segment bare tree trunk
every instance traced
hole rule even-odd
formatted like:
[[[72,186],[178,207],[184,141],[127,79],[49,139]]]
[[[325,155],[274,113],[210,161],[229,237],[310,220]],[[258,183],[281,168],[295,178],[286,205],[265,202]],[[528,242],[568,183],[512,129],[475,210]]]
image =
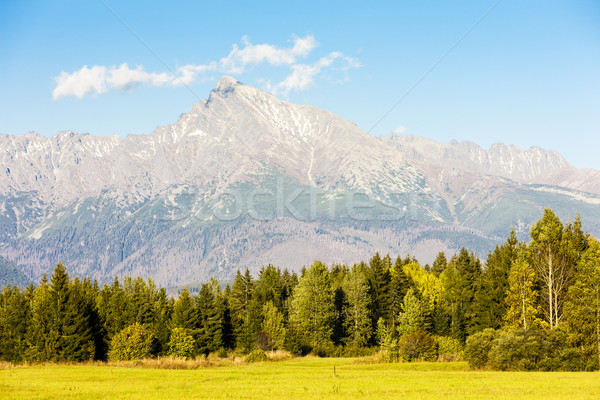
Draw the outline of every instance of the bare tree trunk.
[[[523,323],[524,329],[527,329],[526,314],[525,293],[522,293],[522,305]]]
[[[553,299],[553,263],[551,251],[552,250],[548,249],[548,279],[547,286],[548,284],[549,306],[549,317],[550,329],[553,329],[554,316]]]

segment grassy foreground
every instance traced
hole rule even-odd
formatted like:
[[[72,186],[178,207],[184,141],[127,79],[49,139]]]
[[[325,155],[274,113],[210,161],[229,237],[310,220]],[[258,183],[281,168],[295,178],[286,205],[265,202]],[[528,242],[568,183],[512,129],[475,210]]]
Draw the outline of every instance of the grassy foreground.
[[[90,365],[56,365],[11,367],[0,369],[0,398],[5,399],[259,399],[331,399],[422,399],[426,398],[473,399],[600,399],[600,373],[596,372],[506,372],[470,371],[464,363],[431,363],[365,364],[355,359],[296,358],[285,361],[235,365],[189,370],[153,369]]]

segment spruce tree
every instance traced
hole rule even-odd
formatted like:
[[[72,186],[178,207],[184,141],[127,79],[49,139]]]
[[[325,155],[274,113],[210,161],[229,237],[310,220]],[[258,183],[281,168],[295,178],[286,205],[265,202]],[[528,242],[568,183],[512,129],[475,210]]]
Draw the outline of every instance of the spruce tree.
[[[443,300],[451,321],[450,326],[451,335],[464,343],[467,336],[477,330],[476,320],[477,312],[477,307],[475,303],[475,298],[479,280],[481,273],[481,266],[478,259],[464,248],[462,248],[457,256],[453,257],[445,270],[440,276],[443,288]]]
[[[194,331],[198,323],[198,316],[196,308],[187,288],[188,287],[184,287],[179,295],[178,299],[174,302],[172,317],[172,326],[178,328],[182,328]]]
[[[89,316],[89,321],[93,336],[95,351],[94,359],[98,360],[102,360],[106,359],[108,348],[108,344],[106,340],[106,332],[102,318],[100,315],[98,304],[101,292],[100,291],[98,283],[95,278],[92,283],[89,278],[85,277],[83,281],[82,289],[83,293],[84,304],[86,311]]]
[[[591,240],[589,246],[580,259],[575,276],[575,282],[569,289],[568,300],[564,306],[567,325],[569,329],[569,342],[597,360],[597,365],[600,365],[600,244],[595,240]]]
[[[402,309],[402,305],[404,298],[410,287],[407,275],[404,271],[402,259],[398,256],[391,273],[390,290],[389,289],[390,297],[390,308],[389,312],[390,320],[390,326],[392,330],[396,329],[398,315],[399,315]]]
[[[331,338],[333,331],[333,324],[335,320],[335,310],[333,302],[333,292],[329,275],[327,268],[319,261],[315,261],[300,280],[294,291],[292,302],[292,309],[291,318],[293,322],[304,335],[307,341],[312,345],[326,345],[331,343]]]
[[[168,349],[168,345],[171,328],[171,319],[172,309],[165,289],[161,288],[158,292],[155,301],[154,299],[153,314],[153,335],[156,340],[153,347],[154,353],[161,355],[166,354]]]
[[[444,307],[436,300],[433,304],[432,309],[432,316],[433,330],[436,335],[441,336],[450,336],[450,330],[451,318]]]
[[[0,360],[17,363],[23,361],[27,347],[26,335],[29,328],[31,316],[29,299],[26,291],[23,291],[16,286],[11,287],[7,286],[0,295]]]
[[[282,299],[283,309],[281,310],[284,316],[284,320],[288,321],[289,315],[289,301],[292,295],[294,287],[297,285],[298,281],[297,275],[295,273],[291,274],[287,268],[282,272]]]
[[[116,276],[111,286],[105,284],[98,297],[97,305],[100,318],[103,323],[104,328],[106,332],[106,340],[109,344],[113,336],[121,331],[133,321],[129,319],[126,311],[128,307],[126,303],[127,299],[124,289]]]
[[[504,244],[495,247],[494,251],[489,253],[486,262],[486,267],[481,276],[476,298],[477,310],[477,322],[478,330],[482,330],[488,328],[498,329],[503,325],[507,307],[506,299],[509,286],[509,273],[512,265],[515,261],[517,257],[517,250],[519,243],[516,233],[513,228]]]
[[[238,346],[245,354],[253,350],[258,346],[263,350],[267,348],[266,338],[260,334],[263,321],[263,304],[259,301],[257,297],[253,297],[248,305],[245,319],[242,323],[237,338]]]
[[[253,292],[254,282],[247,267],[243,276],[238,269],[231,290],[230,304],[234,329],[238,331],[241,330],[243,324],[246,320],[249,307]]]
[[[283,308],[282,294],[283,286],[281,279],[281,271],[270,264],[266,267],[263,267],[259,273],[259,276],[253,286],[252,296],[257,297],[257,299],[262,305],[270,301],[279,309]]]
[[[389,259],[389,255],[381,259],[379,253],[376,253],[369,262],[370,271],[369,272],[369,279],[372,293],[373,315],[374,322],[383,317],[386,322],[389,322],[390,296],[389,291],[391,262]]]
[[[32,320],[31,331],[29,335],[30,350],[27,357],[33,361],[81,361],[93,359],[95,353],[94,334],[81,283],[78,279],[71,284],[64,265],[58,264],[54,270],[49,286],[44,276],[41,285],[34,293],[32,301]]]
[[[231,291],[229,284],[227,284],[224,290],[218,300],[219,306],[221,310],[222,319],[221,322],[222,339],[223,347],[228,349],[232,349],[235,347],[236,339],[232,320],[230,303]]]
[[[66,287],[67,293],[65,308],[57,307],[55,316],[60,320],[55,321],[61,334],[59,358],[60,361],[85,361],[92,360],[96,354],[94,327],[92,314],[93,310],[92,305],[88,303],[82,282],[77,279]],[[64,298],[60,292],[64,289],[62,277],[58,277],[54,281],[55,275],[54,273],[51,283],[51,292],[55,294],[55,300],[59,301]],[[64,270],[67,280],[66,270]],[[52,291],[53,287],[57,291]],[[52,285],[56,282],[56,286]]]
[[[152,326],[154,321],[155,316],[153,310],[154,303],[158,293],[154,282],[150,279],[146,282],[143,278],[137,277],[133,282],[133,290],[129,299],[131,306],[133,307],[134,321],[146,326]]]
[[[439,277],[442,272],[446,269],[447,265],[447,260],[444,252],[439,252],[435,260],[432,265],[431,272],[432,273],[437,277]]]
[[[49,311],[53,305],[47,278],[46,274],[44,274],[38,287],[35,289],[31,298],[31,323],[27,335],[28,349],[26,355],[26,360],[34,362],[41,362],[55,360],[56,349],[58,338],[58,333],[53,327],[53,318]]]
[[[197,333],[197,343],[198,353],[207,354],[216,350],[222,347],[221,319],[220,310],[215,293],[210,288],[209,284],[202,284],[199,294],[196,300],[196,307],[198,315]]]

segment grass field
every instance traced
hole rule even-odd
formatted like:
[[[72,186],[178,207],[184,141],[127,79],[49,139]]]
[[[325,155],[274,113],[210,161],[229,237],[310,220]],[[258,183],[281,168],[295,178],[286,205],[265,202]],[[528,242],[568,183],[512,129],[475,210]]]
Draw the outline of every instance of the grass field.
[[[300,399],[426,399],[430,398],[465,399],[600,399],[600,372],[559,373],[551,372],[504,372],[470,371],[464,363],[428,363],[366,364],[354,359],[297,358],[284,361],[235,365],[189,370],[130,368],[109,366],[63,365],[8,367],[0,369],[0,398],[5,399]]]

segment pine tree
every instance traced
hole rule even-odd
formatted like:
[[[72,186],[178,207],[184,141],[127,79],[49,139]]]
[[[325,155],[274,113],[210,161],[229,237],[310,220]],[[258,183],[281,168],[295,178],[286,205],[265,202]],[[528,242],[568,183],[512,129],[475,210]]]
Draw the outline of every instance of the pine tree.
[[[17,363],[23,360],[27,346],[26,336],[30,323],[31,316],[30,307],[30,302],[28,298],[27,292],[22,290],[15,286],[11,287],[7,286],[0,295],[0,360]]]
[[[335,310],[333,304],[333,292],[327,268],[320,261],[316,261],[306,272],[299,282],[294,291],[292,302],[292,312],[291,316],[293,323],[295,323],[311,345],[322,345],[331,343],[331,338],[333,331],[333,325],[335,318]]]
[[[239,348],[241,348],[244,353],[248,353],[258,347],[264,350],[268,348],[267,338],[261,334],[261,330],[263,321],[263,305],[257,298],[253,297],[248,305],[245,319],[242,323],[237,338]]]
[[[166,354],[168,349],[168,345],[171,328],[171,317],[172,311],[165,288],[160,288],[154,301],[153,312],[153,335],[157,341],[153,344],[153,349],[156,354],[161,355]]]
[[[257,299],[262,305],[270,301],[279,309],[283,308],[282,294],[283,288],[282,279],[280,270],[275,268],[273,265],[269,264],[267,267],[263,267],[259,273],[259,276],[253,286],[252,296],[257,297]]]
[[[122,290],[118,280],[116,277],[112,285],[105,284],[100,292],[96,302],[99,316],[105,332],[106,340],[109,343],[113,336],[125,327],[121,322],[123,313],[118,311],[118,307],[115,307],[115,303],[120,303],[122,308],[124,302],[117,302],[116,299],[118,295],[114,294],[119,291],[122,299]]]
[[[241,330],[243,323],[247,320],[249,307],[253,292],[254,284],[252,277],[247,267],[243,276],[238,269],[231,290],[230,304],[234,329],[237,331]]]
[[[389,289],[390,297],[390,308],[389,312],[390,322],[390,326],[392,330],[396,330],[397,320],[398,316],[402,310],[402,305],[405,297],[410,287],[407,275],[404,271],[402,259],[398,256],[392,269],[391,274],[390,291]]]
[[[283,310],[280,310],[283,312],[284,318],[287,321],[289,315],[287,311],[288,309],[287,305],[292,295],[294,287],[298,284],[298,279],[296,273],[290,273],[286,267],[282,274],[282,298]]]
[[[85,277],[82,285],[84,304],[87,313],[89,317],[89,321],[92,332],[95,350],[95,354],[93,358],[97,360],[105,360],[107,355],[108,348],[108,344],[106,340],[106,332],[102,318],[100,315],[98,304],[100,296],[100,289],[97,281],[90,282],[89,278]]]
[[[92,305],[88,303],[83,283],[77,279],[66,287],[67,293],[66,301],[64,309],[59,306],[55,315],[59,319],[57,324],[61,333],[59,360],[64,361],[85,361],[92,360],[96,354],[94,329],[95,327],[92,314],[93,310]],[[53,274],[53,279],[51,282],[51,292],[55,294],[55,300],[59,301],[64,298],[61,292],[65,288],[62,286],[63,282],[61,277],[55,280],[55,274]],[[56,286],[52,285],[56,282]],[[66,268],[64,272],[66,275]]]
[[[585,252],[589,247],[590,235],[586,232],[583,231],[581,219],[580,215],[578,214],[573,222],[569,222],[564,228],[562,240],[562,248],[561,250],[564,255],[565,261],[566,264],[572,267],[577,265]]]
[[[216,294],[210,288],[209,284],[202,284],[199,294],[196,300],[196,307],[198,315],[197,335],[197,345],[199,353],[207,354],[216,350],[222,347],[221,322],[220,308],[217,302]]]
[[[335,278],[331,277],[334,299],[333,301],[335,318],[333,326],[332,340],[335,346],[340,345],[344,342],[347,335],[346,328],[346,314],[344,311],[349,303],[345,292],[343,288],[344,276],[343,274],[337,274]]]
[[[172,316],[172,326],[178,328],[183,328],[191,331],[195,330],[198,323],[198,316],[196,308],[187,288],[188,287],[184,287],[178,297],[174,304]]]
[[[155,316],[153,311],[154,303],[158,293],[154,283],[151,278],[146,282],[143,278],[137,277],[133,282],[133,289],[129,301],[131,306],[133,307],[134,321],[146,326],[152,326],[154,321]]]
[[[441,336],[450,336],[450,324],[451,320],[450,316],[446,311],[443,306],[438,303],[438,301],[434,301],[431,312],[432,316],[433,330],[436,335]]]
[[[390,298],[389,294],[390,272],[391,262],[388,255],[382,260],[378,252],[369,261],[370,272],[369,279],[372,292],[373,316],[375,322],[380,318],[384,318],[384,320],[389,321]]]
[[[346,315],[344,311],[348,304],[346,293],[344,292],[343,285],[345,278],[349,272],[347,265],[334,263],[331,268],[329,274],[334,296],[335,319],[333,328],[332,340],[335,345],[340,345],[344,342],[347,335],[345,327],[346,327],[346,320],[345,322]]]
[[[508,279],[511,266],[516,259],[519,242],[516,233],[513,228],[508,237],[506,242],[500,246],[496,246],[493,252],[490,252],[486,261],[486,268],[481,276],[479,288],[476,298],[477,310],[477,322],[478,330],[482,330],[488,328],[498,329],[503,325],[507,307],[506,298],[509,286]]]
[[[436,277],[439,277],[442,272],[444,271],[447,266],[447,260],[444,252],[439,252],[432,266],[431,271]]]
[[[231,312],[231,319],[234,335],[236,336],[237,346],[245,352],[251,352],[254,348],[257,333],[260,329],[260,325],[262,322],[262,304],[256,301],[253,302],[254,281],[247,267],[243,276],[238,269],[232,286],[229,304]]]
[[[56,359],[55,354],[55,348],[58,340],[58,336],[52,325],[53,321],[52,316],[49,311],[53,305],[47,278],[46,274],[44,274],[39,285],[34,291],[31,300],[31,324],[27,333],[28,349],[26,355],[26,359],[30,361],[37,362],[49,361]]]
[[[85,298],[81,284],[77,279],[72,285],[65,268],[62,264],[58,264],[53,272],[49,286],[45,277],[34,293],[32,301],[32,322],[29,337],[30,349],[28,353],[28,359],[35,361],[81,361],[93,359],[95,352],[93,328],[90,323],[90,317],[86,309]]]
[[[228,349],[232,349],[235,347],[236,339],[232,320],[231,311],[230,301],[231,295],[231,289],[228,283],[221,295],[218,299],[219,306],[221,310],[222,319],[221,324],[222,339],[223,347]]]
[[[600,366],[600,244],[595,240],[591,240],[589,247],[582,256],[578,265],[574,283],[569,289],[568,300],[565,304],[566,321],[569,328],[570,335],[569,339],[570,343],[584,349],[585,352],[596,357]]]
[[[443,300],[447,309],[447,314],[451,317],[450,330],[451,334],[454,338],[464,342],[469,334],[474,333],[477,329],[476,321],[477,311],[476,305],[474,301],[481,272],[481,266],[478,259],[464,248],[462,248],[457,256],[453,257],[445,270],[440,276],[443,288]]]

